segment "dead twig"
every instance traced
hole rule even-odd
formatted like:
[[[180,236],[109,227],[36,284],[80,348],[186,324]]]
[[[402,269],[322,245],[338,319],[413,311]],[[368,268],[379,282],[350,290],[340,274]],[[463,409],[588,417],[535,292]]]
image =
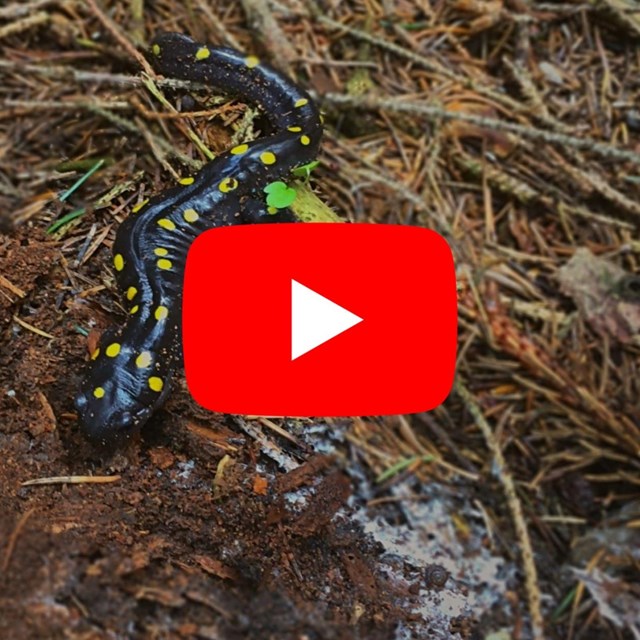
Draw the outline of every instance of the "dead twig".
[[[538,578],[531,541],[521,505],[512,476],[509,471],[499,443],[490,425],[477,402],[458,376],[454,386],[455,390],[472,416],[483,436],[486,444],[492,456],[492,468],[504,490],[519,546],[525,577],[525,585],[528,598],[528,605],[531,621],[532,633],[534,640],[544,640],[544,621],[541,608],[541,598],[538,583]]]
[[[26,524],[29,518],[35,513],[35,509],[31,508],[22,514],[11,534],[8,540],[2,565],[2,572],[6,572],[10,562],[19,536]]]
[[[423,116],[434,121],[460,121],[491,129],[513,133],[532,140],[572,147],[576,149],[590,151],[606,159],[620,161],[628,161],[640,165],[640,154],[634,151],[622,149],[588,138],[582,138],[538,129],[534,127],[522,125],[493,118],[477,116],[469,113],[448,111],[445,106],[431,105],[399,98],[379,98],[374,96],[356,97],[343,94],[329,93],[322,96],[322,100],[338,105],[346,105],[358,109],[373,110],[384,109],[401,113],[406,113]]]

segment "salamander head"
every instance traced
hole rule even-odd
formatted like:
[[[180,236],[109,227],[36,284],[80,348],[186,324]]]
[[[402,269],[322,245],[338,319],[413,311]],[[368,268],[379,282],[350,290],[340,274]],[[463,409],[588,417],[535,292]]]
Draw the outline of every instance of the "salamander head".
[[[75,398],[75,405],[79,415],[79,420],[82,430],[88,439],[97,444],[110,445],[120,444],[137,434],[141,428],[151,415],[155,407],[145,406],[128,394],[126,390],[111,382],[107,382],[87,389],[83,387]]]

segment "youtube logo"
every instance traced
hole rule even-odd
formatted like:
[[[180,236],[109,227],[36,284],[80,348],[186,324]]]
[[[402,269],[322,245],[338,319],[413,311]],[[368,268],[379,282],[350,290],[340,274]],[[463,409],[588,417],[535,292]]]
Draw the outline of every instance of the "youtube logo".
[[[312,223],[302,224],[247,225],[216,228],[202,234],[192,244],[186,263],[183,299],[183,347],[187,383],[195,400],[210,410],[227,413],[280,416],[325,416],[376,415],[419,412],[433,409],[447,397],[453,383],[457,335],[457,299],[453,259],[447,243],[438,233],[421,228],[390,225]]]
[[[292,279],[291,300],[291,357],[292,361],[363,320],[361,318],[327,299],[296,281]]]

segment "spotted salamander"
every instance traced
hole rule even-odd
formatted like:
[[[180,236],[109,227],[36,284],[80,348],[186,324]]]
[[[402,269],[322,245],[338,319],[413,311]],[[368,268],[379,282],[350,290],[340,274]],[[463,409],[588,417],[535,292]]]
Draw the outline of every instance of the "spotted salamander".
[[[270,221],[293,221],[296,217],[288,210],[274,210],[266,206],[264,189],[268,184],[287,176],[294,168],[311,162],[317,154],[322,131],[320,114],[310,97],[280,73],[254,56],[248,56],[229,48],[201,45],[183,34],[167,33],[157,36],[152,42],[150,55],[154,68],[164,76],[201,82],[259,107],[265,114],[273,132],[250,143],[237,145],[207,164],[197,175],[135,207],[118,229],[113,247],[113,265],[118,286],[123,290],[128,317],[123,327],[108,330],[103,334],[75,400],[82,429],[91,440],[107,444],[132,436],[165,400],[173,375],[182,366],[181,336],[182,285],[187,252],[194,239],[206,230],[219,226]]]

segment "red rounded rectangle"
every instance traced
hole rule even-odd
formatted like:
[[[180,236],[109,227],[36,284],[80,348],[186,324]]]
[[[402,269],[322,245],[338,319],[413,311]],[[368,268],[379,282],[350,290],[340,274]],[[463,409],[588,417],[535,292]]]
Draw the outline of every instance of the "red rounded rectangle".
[[[210,410],[228,413],[293,416],[333,416],[411,413],[433,409],[447,397],[453,383],[457,336],[457,300],[454,264],[449,246],[440,235],[427,229],[392,225],[317,223],[231,226],[213,229],[199,236],[191,246],[186,265],[183,305],[183,344],[187,384],[196,401]]]

